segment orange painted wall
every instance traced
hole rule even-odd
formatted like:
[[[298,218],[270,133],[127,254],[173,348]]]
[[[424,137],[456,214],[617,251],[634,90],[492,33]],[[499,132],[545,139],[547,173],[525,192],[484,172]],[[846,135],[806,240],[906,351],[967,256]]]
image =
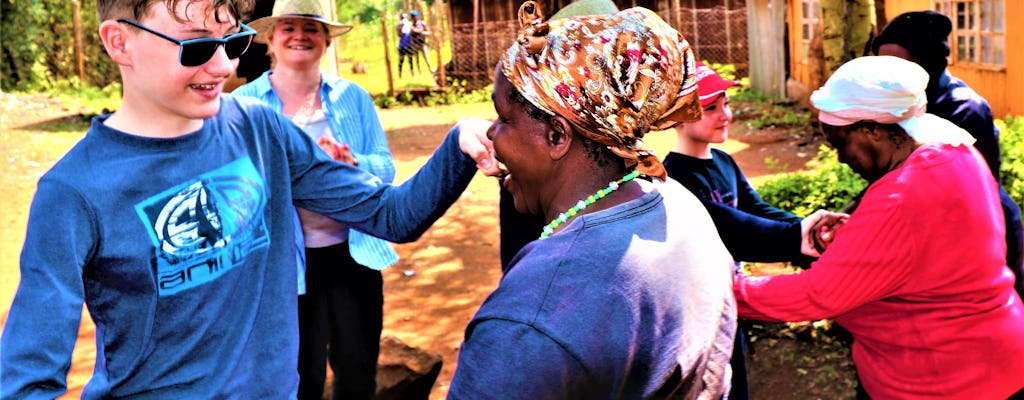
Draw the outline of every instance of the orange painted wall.
[[[1003,118],[1007,115],[1024,116],[1024,1],[1004,1],[1006,37],[1005,66],[998,69],[961,63],[950,65],[949,70],[955,76],[961,79],[988,101],[996,118]],[[891,18],[908,11],[924,10],[933,8],[930,0],[886,1],[886,19]]]
[[[1007,115],[1024,116],[1024,1],[1004,1],[1006,37],[1005,66],[998,69],[961,63],[949,66],[950,72],[964,81],[988,101],[996,118],[1003,118]],[[809,74],[806,64],[800,63],[796,50],[800,44],[799,34],[800,0],[791,0],[788,4],[787,22],[790,34],[789,38],[790,52],[790,77],[809,85]],[[907,0],[893,1],[886,1],[886,18],[888,19],[908,11],[924,10],[933,8],[931,0]]]

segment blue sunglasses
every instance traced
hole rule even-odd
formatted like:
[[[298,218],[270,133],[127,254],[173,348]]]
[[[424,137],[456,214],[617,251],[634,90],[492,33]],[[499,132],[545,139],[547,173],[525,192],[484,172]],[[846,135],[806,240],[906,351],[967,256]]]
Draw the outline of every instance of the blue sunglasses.
[[[236,59],[246,52],[251,43],[256,31],[243,23],[240,24],[242,31],[222,38],[201,38],[185,40],[179,40],[149,28],[135,21],[127,19],[117,19],[118,22],[128,24],[172,42],[179,46],[179,62],[186,67],[191,67],[203,65],[211,59],[216,52],[217,47],[223,45],[229,59]]]

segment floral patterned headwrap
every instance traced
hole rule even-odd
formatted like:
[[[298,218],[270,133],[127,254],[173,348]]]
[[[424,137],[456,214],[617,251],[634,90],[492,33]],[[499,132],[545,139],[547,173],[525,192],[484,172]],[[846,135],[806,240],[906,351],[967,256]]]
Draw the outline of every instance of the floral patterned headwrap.
[[[547,23],[536,1],[527,1],[519,9],[520,32],[515,43],[506,52],[501,61],[502,72],[519,92],[534,105],[550,114],[564,117],[580,130],[582,135],[603,145],[625,160],[628,166],[638,165],[641,173],[664,179],[666,175],[663,165],[651,151],[643,149],[642,137],[649,131],[667,129],[680,123],[698,121],[702,115],[697,90],[694,54],[685,38],[653,12],[639,7],[627,9],[611,15],[576,16]]]

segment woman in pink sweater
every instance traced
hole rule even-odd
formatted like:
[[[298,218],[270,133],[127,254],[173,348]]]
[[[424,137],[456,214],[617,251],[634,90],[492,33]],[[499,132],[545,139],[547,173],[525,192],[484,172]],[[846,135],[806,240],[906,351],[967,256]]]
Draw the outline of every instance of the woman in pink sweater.
[[[1024,306],[1012,287],[1014,277],[1005,264],[1004,226],[995,181],[980,176],[991,173],[966,132],[947,121],[924,112],[928,73],[913,63],[894,57],[861,57],[844,64],[811,98],[830,144],[837,150],[840,160],[871,183],[858,208],[834,235],[824,255],[801,274],[764,277],[737,275],[733,287],[741,317],[770,321],[801,321],[832,318],[854,335],[853,358],[866,392],[874,399],[946,398],[1005,399],[1024,388]]]

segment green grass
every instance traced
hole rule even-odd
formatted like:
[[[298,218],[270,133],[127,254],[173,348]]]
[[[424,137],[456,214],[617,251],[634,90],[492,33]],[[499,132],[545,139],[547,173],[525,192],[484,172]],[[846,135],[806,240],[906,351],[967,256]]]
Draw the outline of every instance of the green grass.
[[[384,44],[381,35],[382,26],[378,23],[357,25],[352,31],[337,39],[336,46],[338,52],[339,68],[338,75],[355,82],[373,95],[382,95],[388,92],[388,78]],[[394,90],[433,87],[431,74],[421,60],[421,72],[412,77],[404,67],[402,79],[397,76],[398,55],[397,50],[397,38],[390,30],[387,51],[390,55]],[[451,61],[451,50],[446,41],[441,47],[443,64]],[[437,69],[436,50],[436,41],[429,48],[430,65]],[[356,74],[352,72],[352,65],[357,62],[363,63],[366,69],[366,74]]]
[[[99,88],[78,84],[76,79],[69,81],[62,81],[50,89],[49,92],[52,96],[58,99],[67,107],[71,109],[82,109],[84,114],[98,114],[115,110],[120,106],[121,100],[122,87],[120,83],[113,83],[103,88]]]

